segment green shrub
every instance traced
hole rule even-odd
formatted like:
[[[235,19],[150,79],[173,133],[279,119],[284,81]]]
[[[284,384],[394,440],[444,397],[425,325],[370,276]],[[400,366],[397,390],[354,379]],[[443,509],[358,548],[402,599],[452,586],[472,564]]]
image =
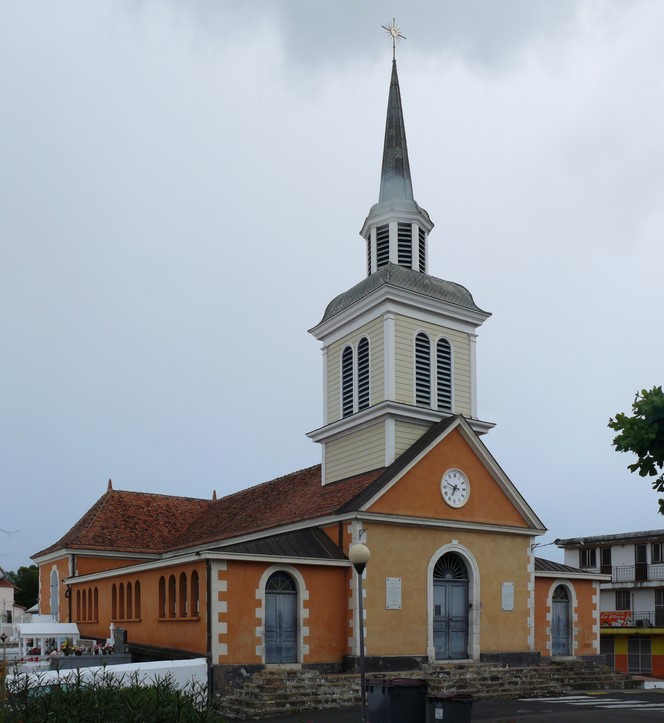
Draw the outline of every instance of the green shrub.
[[[222,723],[222,719],[214,711],[208,701],[205,687],[193,683],[185,690],[179,689],[170,676],[165,676],[149,686],[141,685],[137,673],[122,680],[107,670],[85,681],[79,672],[73,671],[54,684],[24,675],[17,676],[8,684],[4,706],[0,700],[0,723],[45,723],[49,722],[76,723]]]

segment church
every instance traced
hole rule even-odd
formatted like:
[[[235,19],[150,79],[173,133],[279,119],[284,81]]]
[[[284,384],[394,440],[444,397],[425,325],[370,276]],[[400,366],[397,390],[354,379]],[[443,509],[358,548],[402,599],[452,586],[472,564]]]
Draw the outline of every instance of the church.
[[[366,277],[331,301],[311,332],[322,345],[324,402],[322,426],[307,435],[321,447],[322,463],[220,498],[202,499],[116,490],[111,486],[59,541],[32,556],[40,571],[40,613],[77,624],[83,638],[106,638],[111,624],[126,630],[131,653],[144,658],[207,657],[212,668],[227,671],[289,665],[328,671],[355,670],[363,625],[368,670],[397,670],[452,661],[536,661],[542,656],[596,656],[599,652],[599,576],[534,557],[538,539],[547,529],[482,441],[494,425],[478,416],[476,393],[476,348],[479,328],[489,317],[465,287],[429,274],[428,248],[434,222],[414,199],[396,59],[392,59],[379,195],[361,227],[366,257]],[[357,576],[348,558],[349,547],[360,541],[372,551],[363,576],[363,621],[358,616]]]

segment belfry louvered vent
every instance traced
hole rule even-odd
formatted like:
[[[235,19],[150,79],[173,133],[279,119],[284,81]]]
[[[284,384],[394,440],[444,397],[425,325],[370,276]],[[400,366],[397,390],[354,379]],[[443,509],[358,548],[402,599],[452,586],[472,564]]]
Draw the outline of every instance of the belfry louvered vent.
[[[377,265],[377,269],[388,264],[389,260],[389,225],[387,224],[377,227],[376,231]]]
[[[370,387],[369,342],[366,337],[362,337],[358,344],[358,411],[368,408],[370,401]]]
[[[353,414],[353,349],[348,345],[343,351],[342,356],[342,416],[345,417]]]
[[[431,356],[430,339],[425,333],[421,332],[416,335],[415,344],[415,400],[417,405],[431,407]]]
[[[440,338],[437,343],[437,403],[438,409],[446,411],[452,411],[452,360],[451,347],[449,341],[444,338]]]
[[[426,273],[426,235],[423,229],[418,227],[419,258],[419,271],[422,273]]]
[[[367,275],[371,275],[371,236],[370,234],[367,240]]]
[[[412,243],[412,225],[405,223],[398,223],[397,230],[398,264],[405,267],[410,268],[412,267],[412,252],[413,248]]]

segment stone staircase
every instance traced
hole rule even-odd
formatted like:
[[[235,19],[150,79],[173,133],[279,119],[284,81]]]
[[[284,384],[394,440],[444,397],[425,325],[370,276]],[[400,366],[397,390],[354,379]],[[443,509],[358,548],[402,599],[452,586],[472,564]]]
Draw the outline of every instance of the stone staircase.
[[[367,674],[368,679],[422,678],[426,680],[429,692],[470,693],[477,699],[536,697],[548,697],[566,694],[575,690],[602,690],[639,688],[642,684],[630,676],[619,673],[605,666],[580,661],[549,662],[534,667],[511,667],[503,665],[481,663],[465,664],[445,664],[430,666],[423,670],[383,675]],[[360,704],[359,690],[359,674],[323,674],[310,670],[285,670],[264,670],[254,674],[238,689],[220,701],[220,712],[228,719],[254,719],[331,708],[342,708]]]

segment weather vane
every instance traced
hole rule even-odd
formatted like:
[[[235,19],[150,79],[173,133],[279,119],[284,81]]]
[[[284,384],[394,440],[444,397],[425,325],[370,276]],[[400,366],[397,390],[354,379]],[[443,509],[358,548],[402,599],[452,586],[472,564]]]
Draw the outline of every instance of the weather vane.
[[[393,18],[392,23],[380,26],[391,36],[393,49],[393,60],[395,60],[396,50],[396,45],[401,39],[405,40],[406,38],[401,32],[396,23],[395,18]]]

